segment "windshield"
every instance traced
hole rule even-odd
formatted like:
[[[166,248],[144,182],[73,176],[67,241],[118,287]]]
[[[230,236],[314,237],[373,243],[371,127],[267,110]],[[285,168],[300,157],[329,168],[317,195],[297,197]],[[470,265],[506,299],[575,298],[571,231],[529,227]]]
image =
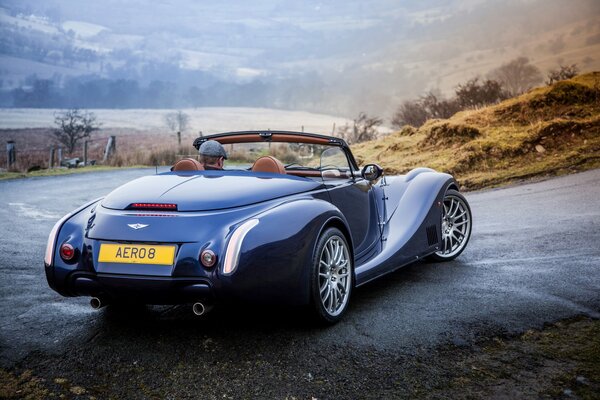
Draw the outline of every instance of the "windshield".
[[[274,157],[283,163],[287,170],[317,170],[333,168],[344,170],[349,170],[349,164],[344,152],[340,147],[316,144],[298,143],[292,143],[255,142],[251,143],[245,143],[225,144],[224,147],[228,154],[228,158],[225,163],[225,169],[245,169],[250,168],[257,159],[264,156],[270,156]]]

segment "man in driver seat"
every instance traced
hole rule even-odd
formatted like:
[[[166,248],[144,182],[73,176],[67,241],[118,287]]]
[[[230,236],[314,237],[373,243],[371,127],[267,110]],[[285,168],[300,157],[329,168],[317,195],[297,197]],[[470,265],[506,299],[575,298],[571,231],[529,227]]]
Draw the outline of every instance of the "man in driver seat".
[[[199,151],[199,161],[203,166],[205,170],[223,170],[224,160],[227,159],[227,154],[225,150],[222,145],[218,142],[213,140],[209,140],[201,144]]]

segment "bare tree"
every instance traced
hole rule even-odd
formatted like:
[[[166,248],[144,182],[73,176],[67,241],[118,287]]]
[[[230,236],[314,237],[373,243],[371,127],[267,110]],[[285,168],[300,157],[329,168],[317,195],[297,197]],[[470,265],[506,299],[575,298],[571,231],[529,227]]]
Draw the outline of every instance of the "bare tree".
[[[410,125],[414,127],[419,127],[423,125],[427,119],[436,118],[440,118],[444,119],[449,118],[461,109],[460,105],[456,99],[446,99],[437,91],[431,90],[416,100],[406,101],[402,103],[395,113],[391,121],[393,126],[397,128],[401,128],[405,125]]]
[[[547,75],[547,79],[545,83],[548,85],[551,85],[556,82],[573,78],[578,74],[579,70],[576,64],[570,65],[560,65],[558,69],[554,69],[549,71]]]
[[[436,118],[445,119],[449,118],[461,109],[456,100],[452,99],[445,99],[438,90],[435,91],[431,90],[420,98],[419,102],[427,113],[428,118]]]
[[[409,125],[415,127],[421,127],[429,117],[427,111],[423,107],[419,100],[409,100],[402,102],[394,114],[391,121],[392,126],[399,129],[406,125]]]
[[[365,141],[372,140],[377,137],[377,127],[383,123],[382,119],[378,117],[371,117],[362,111],[358,117],[353,120],[353,125],[351,126],[347,124],[339,128],[340,135],[350,144],[355,143],[359,143]]]
[[[497,68],[490,73],[490,78],[500,83],[511,97],[521,94],[525,92],[543,81],[543,78],[540,70],[529,62],[528,58],[524,57],[519,57]]]
[[[164,117],[165,123],[169,130],[177,134],[178,144],[181,145],[181,133],[185,131],[189,124],[189,115],[180,110],[166,114]]]
[[[54,122],[57,127],[53,133],[58,142],[64,145],[68,153],[72,154],[77,143],[82,139],[90,137],[92,133],[100,128],[101,124],[97,122],[95,114],[84,110],[75,109],[71,109],[63,112],[55,113],[55,120]]]
[[[464,83],[458,85],[455,91],[456,96],[456,100],[461,109],[480,107],[497,103],[509,97],[507,93],[503,89],[501,84],[496,81],[488,79],[484,81],[480,81],[479,78],[474,78]]]

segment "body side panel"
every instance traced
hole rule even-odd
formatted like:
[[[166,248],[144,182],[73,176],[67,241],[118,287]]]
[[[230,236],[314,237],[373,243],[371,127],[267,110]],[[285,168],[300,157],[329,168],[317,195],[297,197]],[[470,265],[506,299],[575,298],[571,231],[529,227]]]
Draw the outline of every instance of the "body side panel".
[[[362,264],[356,267],[356,279],[357,285],[361,285],[381,275],[437,250],[435,245],[430,245],[427,239],[426,228],[433,225],[439,239],[441,235],[441,202],[447,187],[454,182],[453,178],[447,174],[424,171],[407,182],[401,176],[389,181],[389,186],[385,187],[385,192],[388,197],[386,207],[388,211],[387,220],[383,234],[384,238],[381,252]],[[388,204],[397,201],[396,206]]]

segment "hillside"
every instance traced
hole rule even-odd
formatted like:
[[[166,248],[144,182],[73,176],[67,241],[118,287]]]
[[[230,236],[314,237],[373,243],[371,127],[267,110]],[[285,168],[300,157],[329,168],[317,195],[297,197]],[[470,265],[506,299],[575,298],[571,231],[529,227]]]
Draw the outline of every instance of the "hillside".
[[[388,174],[403,173],[415,167],[426,166],[455,175],[461,185],[468,189],[475,189],[537,176],[556,175],[600,167],[600,72],[592,72],[546,87],[536,88],[523,95],[486,108],[461,112],[446,120],[431,120],[419,129],[407,127],[382,139],[352,146],[359,163],[376,162],[383,166]]]

